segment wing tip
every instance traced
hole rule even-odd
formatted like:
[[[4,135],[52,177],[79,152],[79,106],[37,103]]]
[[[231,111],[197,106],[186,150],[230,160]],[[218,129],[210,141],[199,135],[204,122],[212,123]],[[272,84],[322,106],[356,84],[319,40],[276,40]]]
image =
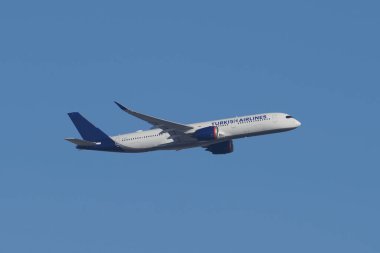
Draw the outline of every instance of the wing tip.
[[[122,110],[125,111],[129,111],[129,109],[124,106],[116,101],[113,102]]]

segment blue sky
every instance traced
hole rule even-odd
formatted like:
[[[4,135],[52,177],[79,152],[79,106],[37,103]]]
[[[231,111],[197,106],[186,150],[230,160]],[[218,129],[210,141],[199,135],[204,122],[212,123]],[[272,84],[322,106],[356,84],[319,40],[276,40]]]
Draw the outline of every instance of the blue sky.
[[[2,137],[0,168],[0,252],[280,252],[380,252],[379,231],[380,221],[378,147],[380,62],[379,5],[377,1],[275,1],[193,1],[189,2],[167,1],[60,1],[1,1],[0,6],[0,105]],[[79,136],[65,113],[78,110],[109,135],[149,128],[147,124],[122,112],[112,103],[117,100],[133,109],[173,121],[187,123],[233,116],[266,112],[285,112],[293,115],[303,123],[302,127],[292,132],[235,141],[235,153],[223,156],[214,156],[201,149],[154,152],[143,154],[117,154],[77,151],[63,138]]]

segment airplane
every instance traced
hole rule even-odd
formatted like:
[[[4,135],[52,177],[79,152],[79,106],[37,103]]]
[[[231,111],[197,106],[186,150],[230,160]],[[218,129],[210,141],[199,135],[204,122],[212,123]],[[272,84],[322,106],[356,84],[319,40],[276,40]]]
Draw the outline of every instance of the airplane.
[[[184,124],[173,122],[140,113],[127,108],[119,103],[115,102],[118,107],[127,113],[151,124],[152,129],[144,131],[140,130],[136,132],[114,136],[110,136],[106,134],[83,117],[80,113],[76,112],[67,113],[83,139],[71,138],[64,139],[76,145],[77,149],[82,150],[105,151],[114,152],[135,153],[159,150],[179,150],[197,147],[201,147],[213,154],[227,154],[234,151],[233,140],[241,138],[283,132],[292,130],[302,126],[300,122],[288,114],[284,113],[267,113],[236,117],[204,122],[188,124]]]

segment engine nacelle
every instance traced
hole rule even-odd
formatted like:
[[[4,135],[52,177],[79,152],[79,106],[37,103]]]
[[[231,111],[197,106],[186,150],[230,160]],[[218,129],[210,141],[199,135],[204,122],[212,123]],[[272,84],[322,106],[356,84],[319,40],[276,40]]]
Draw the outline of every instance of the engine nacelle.
[[[233,151],[233,144],[232,140],[227,140],[229,141],[226,141],[210,145],[205,149],[213,154],[223,154],[232,153]]]
[[[194,132],[193,136],[198,139],[198,140],[203,141],[215,140],[219,138],[219,131],[218,127],[214,126],[210,126],[208,127],[202,128]]]

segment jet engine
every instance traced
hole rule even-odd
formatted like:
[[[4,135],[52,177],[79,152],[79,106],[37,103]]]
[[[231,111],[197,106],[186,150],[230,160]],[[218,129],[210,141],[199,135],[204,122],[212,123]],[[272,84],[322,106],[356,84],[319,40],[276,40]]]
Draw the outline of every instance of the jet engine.
[[[201,128],[194,132],[193,136],[197,139],[201,141],[205,141],[214,140],[218,139],[220,135],[219,136],[219,131],[218,127],[214,126],[208,126],[210,127]]]
[[[233,151],[233,144],[232,140],[227,140],[229,141],[226,141],[210,145],[206,147],[206,150],[209,151],[213,154],[223,154],[232,153]]]

